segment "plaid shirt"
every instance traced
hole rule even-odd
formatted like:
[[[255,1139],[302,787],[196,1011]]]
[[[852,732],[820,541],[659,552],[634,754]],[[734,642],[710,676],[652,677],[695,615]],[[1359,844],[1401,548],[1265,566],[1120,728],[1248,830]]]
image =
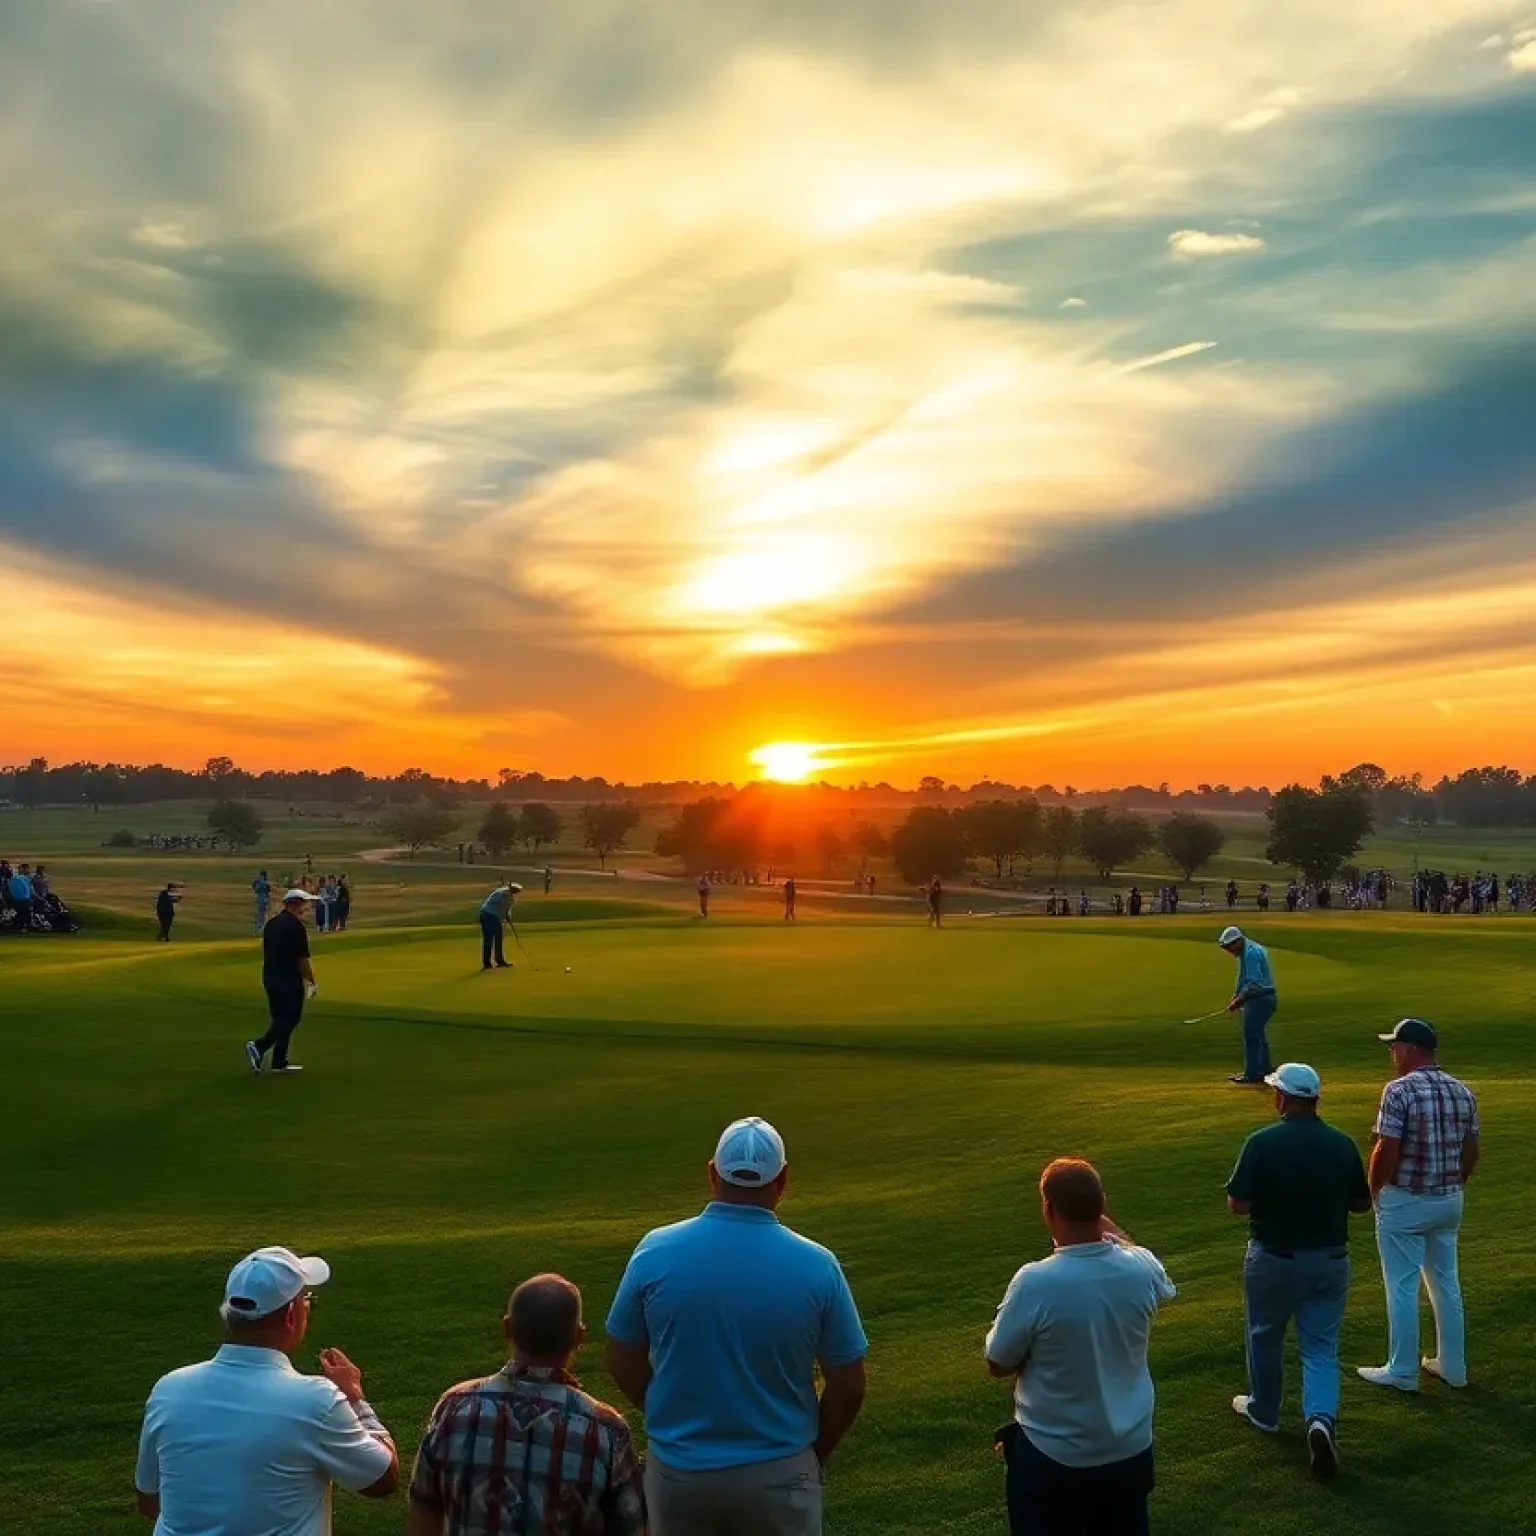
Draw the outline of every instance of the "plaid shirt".
[[[1388,1083],[1383,1092],[1375,1128],[1377,1136],[1401,1139],[1400,1161],[1392,1183],[1415,1194],[1443,1195],[1461,1190],[1461,1148],[1467,1134],[1480,1134],[1475,1098],[1467,1086],[1435,1065],[1417,1069]]]
[[[621,1414],[582,1391],[576,1377],[558,1369],[533,1369],[513,1363],[491,1377],[462,1383],[445,1393],[434,1409],[418,1450],[410,1491],[412,1507],[442,1512],[444,1536],[647,1536],[642,1477],[627,1424]]]

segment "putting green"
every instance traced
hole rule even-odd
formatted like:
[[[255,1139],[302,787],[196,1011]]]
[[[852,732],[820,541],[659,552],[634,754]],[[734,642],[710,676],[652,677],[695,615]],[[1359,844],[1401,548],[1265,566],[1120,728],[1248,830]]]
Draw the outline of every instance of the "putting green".
[[[1473,1186],[1463,1247],[1474,1387],[1407,1399],[1346,1380],[1341,1430],[1346,1475],[1327,1490],[1309,1484],[1299,1432],[1260,1441],[1227,1408],[1243,1384],[1239,1274],[1243,1227],[1226,1214],[1221,1187],[1243,1135],[1271,1114],[1266,1097],[1224,1085],[1236,1063],[1235,1025],[1178,1023],[1224,999],[1233,967],[1212,945],[1212,918],[1096,922],[957,918],[937,934],[910,920],[808,912],[796,927],[748,913],[702,924],[673,904],[551,902],[530,910],[521,933],[540,970],[481,974],[471,908],[433,926],[361,929],[314,944],[321,989],[294,1044],[304,1077],[251,1079],[239,1047],[262,1023],[255,942],[187,931],[166,947],[121,930],[0,950],[9,1059],[0,1143],[8,1172],[0,1236],[9,1328],[3,1436],[17,1529],[86,1535],[143,1530],[127,1509],[138,1413],[156,1375],[211,1349],[221,1277],[234,1256],[267,1241],[326,1253],[336,1270],[316,1309],[312,1345],[339,1344],[362,1362],[371,1396],[408,1451],[437,1391],[497,1363],[496,1317],[511,1279],[556,1267],[584,1286],[594,1339],[630,1247],[648,1227],[695,1210],[713,1137],[736,1114],[766,1114],[786,1133],[794,1171],[784,1218],[842,1256],[872,1337],[870,1406],[829,1475],[829,1531],[865,1536],[1004,1529],[989,1431],[1008,1414],[1007,1393],[980,1368],[980,1340],[1012,1269],[1045,1250],[1032,1184],[1048,1157],[1073,1151],[1100,1163],[1119,1219],[1161,1255],[1182,1291],[1155,1333],[1160,1468],[1156,1530],[1480,1536],[1524,1527],[1528,1490],[1511,1474],[1536,1436],[1527,1385],[1536,1369],[1519,1152],[1536,1126],[1528,1029],[1530,920],[1437,923],[1407,915],[1280,918],[1265,926],[1283,993],[1274,1049],[1324,1073],[1327,1115],[1364,1140],[1386,1063],[1373,1032],[1412,1010],[1443,1025],[1447,1064],[1474,1083],[1483,1104],[1488,1163]],[[1373,1246],[1363,1221],[1343,1350],[1347,1364],[1379,1363],[1385,1332]],[[401,1511],[338,1500],[337,1531],[398,1531]],[[598,1393],[613,1393],[590,1347],[581,1374]]]

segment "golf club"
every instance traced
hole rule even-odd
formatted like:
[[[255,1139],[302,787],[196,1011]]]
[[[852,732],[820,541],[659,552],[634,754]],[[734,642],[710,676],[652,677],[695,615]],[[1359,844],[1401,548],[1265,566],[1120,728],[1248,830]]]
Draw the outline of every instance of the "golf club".
[[[518,933],[515,923],[509,915],[507,925],[511,931],[515,942],[520,952],[522,952],[531,970],[538,973],[541,968],[532,960]]]
[[[1181,1021],[1186,1025],[1192,1025],[1202,1023],[1221,1016],[1229,1012],[1229,1008],[1223,1007],[1201,1016]]]

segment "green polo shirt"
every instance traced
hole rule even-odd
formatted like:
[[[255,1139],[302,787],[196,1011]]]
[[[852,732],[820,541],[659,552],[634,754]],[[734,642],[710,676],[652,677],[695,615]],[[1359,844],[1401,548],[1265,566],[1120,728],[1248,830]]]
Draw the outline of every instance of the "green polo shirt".
[[[1351,1205],[1369,1201],[1369,1186],[1359,1150],[1350,1136],[1314,1116],[1283,1119],[1248,1136],[1226,1188],[1231,1198],[1251,1204],[1250,1227],[1253,1238],[1265,1249],[1287,1251],[1346,1247]]]

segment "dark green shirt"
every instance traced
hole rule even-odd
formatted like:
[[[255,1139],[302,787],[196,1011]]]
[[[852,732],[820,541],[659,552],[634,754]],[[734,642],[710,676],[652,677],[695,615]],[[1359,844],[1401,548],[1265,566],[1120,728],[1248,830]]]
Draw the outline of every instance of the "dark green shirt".
[[[1287,1251],[1346,1247],[1348,1236],[1348,1221],[1352,1203],[1364,1207],[1369,1201],[1369,1186],[1359,1150],[1350,1136],[1313,1116],[1286,1118],[1252,1134],[1244,1144],[1226,1189],[1231,1198],[1251,1204],[1250,1226],[1253,1238],[1265,1249]]]

